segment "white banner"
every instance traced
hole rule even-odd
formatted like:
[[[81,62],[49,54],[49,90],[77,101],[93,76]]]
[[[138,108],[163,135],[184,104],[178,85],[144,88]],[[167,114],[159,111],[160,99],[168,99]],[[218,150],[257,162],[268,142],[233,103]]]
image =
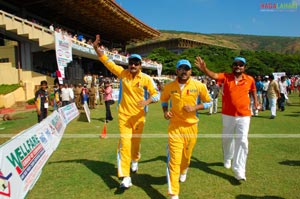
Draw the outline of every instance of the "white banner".
[[[83,105],[84,109],[84,110],[86,114],[89,124],[90,122],[90,110],[88,106],[87,102],[84,102],[84,107]]]
[[[112,97],[114,101],[118,101],[119,99],[119,92],[120,92],[119,88],[115,89],[112,89]]]
[[[72,103],[70,104],[65,106],[58,109],[58,110],[64,121],[64,122],[66,125],[75,118],[79,115],[79,112],[75,104],[76,103]]]
[[[17,199],[24,198],[37,181],[42,171],[43,167],[60,142],[67,124],[71,121],[78,112],[77,108],[70,104],[66,108],[62,107],[59,114],[56,110],[40,123],[39,123],[28,129],[23,131],[0,147],[0,199]],[[67,117],[62,117],[60,113]]]
[[[72,41],[70,37],[63,35],[60,33],[55,31],[55,45],[56,55],[58,70],[60,71],[62,79],[63,78],[65,78],[64,68],[67,67],[67,64],[72,61]]]
[[[284,72],[275,72],[274,74],[273,72],[274,80],[279,81],[280,81],[281,76],[286,76],[286,73]]]

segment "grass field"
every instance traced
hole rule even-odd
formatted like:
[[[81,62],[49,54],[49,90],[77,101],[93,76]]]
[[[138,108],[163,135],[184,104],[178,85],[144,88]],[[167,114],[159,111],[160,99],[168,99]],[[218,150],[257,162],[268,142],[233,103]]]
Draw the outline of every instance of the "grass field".
[[[160,104],[155,104],[150,106],[142,141],[141,158],[138,174],[131,175],[134,186],[125,191],[119,189],[119,180],[116,175],[116,151],[118,140],[118,127],[116,110],[112,107],[115,120],[107,124],[108,139],[99,139],[99,135],[102,131],[105,112],[103,104],[97,110],[91,110],[91,123],[88,123],[83,113],[70,123],[59,146],[47,163],[39,180],[27,197],[28,199],[43,198],[87,198],[91,199],[108,198],[126,198],[130,199],[151,198],[156,199],[167,198],[166,167],[167,121],[163,119]],[[277,113],[277,117],[273,120],[269,119],[270,111],[260,112],[259,117],[252,117],[249,138],[249,152],[247,164],[247,181],[239,183],[234,179],[232,171],[224,168],[222,163],[221,134],[221,114],[208,116],[206,111],[202,111],[200,115],[199,130],[199,137],[193,153],[190,169],[185,183],[181,183],[180,198],[187,199],[201,198],[222,199],[286,198],[290,199],[300,198],[300,136],[299,132],[300,106],[300,99],[297,94],[290,97],[292,105],[286,107],[286,111]],[[17,115],[23,118],[14,121],[0,122],[0,134],[15,134],[37,122],[35,112],[28,112]],[[8,138],[1,138],[0,143],[4,142]]]

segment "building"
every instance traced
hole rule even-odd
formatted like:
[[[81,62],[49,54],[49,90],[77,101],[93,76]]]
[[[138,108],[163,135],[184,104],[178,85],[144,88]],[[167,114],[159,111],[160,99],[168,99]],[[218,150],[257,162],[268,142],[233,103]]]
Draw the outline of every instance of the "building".
[[[125,52],[127,43],[134,40],[143,40],[158,37],[161,33],[145,24],[120,7],[115,1],[111,0],[86,1],[54,0],[48,1],[44,0],[0,0],[0,78],[0,84],[12,84],[21,83],[24,87],[24,97],[15,101],[33,99],[34,91],[39,84],[41,80],[47,80],[50,85],[53,84],[57,68],[57,64],[55,48],[55,31],[63,32],[66,35],[71,35],[72,47],[72,60],[65,68],[65,81],[73,83],[77,83],[81,82],[85,73],[96,73],[99,75],[107,76],[112,75],[102,65],[98,60],[94,51],[89,43],[94,40],[95,34],[100,34],[101,38],[102,44],[108,48],[107,53],[118,63],[122,65],[126,65],[127,61]],[[145,63],[143,67],[156,69],[156,65],[152,63]]]

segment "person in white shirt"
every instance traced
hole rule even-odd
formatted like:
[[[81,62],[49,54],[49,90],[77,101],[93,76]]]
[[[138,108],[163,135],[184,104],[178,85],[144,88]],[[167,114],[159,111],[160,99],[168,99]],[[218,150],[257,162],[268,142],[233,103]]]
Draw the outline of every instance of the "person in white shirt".
[[[285,109],[285,101],[288,97],[286,96],[288,96],[287,89],[288,85],[286,81],[286,76],[281,76],[279,83],[280,98],[278,100],[278,107],[280,111],[284,111]]]
[[[264,111],[267,109],[268,105],[268,101],[267,92],[269,84],[270,83],[268,79],[269,77],[270,76],[265,76],[263,82],[263,86],[262,97],[263,101],[262,106],[263,104],[262,109]]]
[[[70,96],[70,89],[68,88],[68,84],[65,83],[63,88],[61,90],[62,106],[65,106],[69,104],[70,102],[71,97]]]
[[[74,88],[73,84],[69,84],[71,85],[68,87],[70,95],[70,102],[74,102]]]

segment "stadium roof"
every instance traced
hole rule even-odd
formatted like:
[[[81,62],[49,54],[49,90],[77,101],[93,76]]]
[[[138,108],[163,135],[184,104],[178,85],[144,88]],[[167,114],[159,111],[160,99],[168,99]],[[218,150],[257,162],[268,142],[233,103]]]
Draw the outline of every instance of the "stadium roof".
[[[74,28],[80,32],[93,36],[97,34],[100,34],[102,38],[106,40],[125,44],[131,41],[157,37],[160,35],[160,32],[145,24],[130,14],[121,7],[113,0],[9,0],[8,3],[26,10],[31,13],[46,19],[51,22],[64,26]]]

